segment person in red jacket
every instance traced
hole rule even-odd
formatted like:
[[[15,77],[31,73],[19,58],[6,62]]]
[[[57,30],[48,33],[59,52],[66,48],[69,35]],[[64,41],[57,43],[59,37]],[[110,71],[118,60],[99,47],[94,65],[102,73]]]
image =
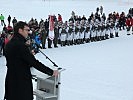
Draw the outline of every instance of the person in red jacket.
[[[4,37],[3,49],[3,56],[5,56],[5,48],[6,44],[10,41],[13,35],[11,34],[6,34],[5,39]]]
[[[8,34],[11,34],[9,33],[13,32],[13,27],[9,25],[8,24],[7,29]]]
[[[133,33],[133,16],[131,20],[132,30],[132,35]]]
[[[131,22],[132,18],[130,17],[129,16],[126,20],[127,31],[127,35],[130,35],[130,31],[132,24],[131,26]]]
[[[13,35],[11,34],[7,34],[7,36],[6,36],[4,41],[5,45],[11,40]]]
[[[58,16],[58,22],[62,22],[62,17],[59,13]]]

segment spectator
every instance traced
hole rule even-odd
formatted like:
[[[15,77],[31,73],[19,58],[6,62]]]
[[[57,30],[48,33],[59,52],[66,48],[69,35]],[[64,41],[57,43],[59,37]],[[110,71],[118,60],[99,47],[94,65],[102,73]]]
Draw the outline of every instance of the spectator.
[[[45,45],[46,45],[47,34],[44,26],[43,28],[42,26],[41,31],[41,35],[42,47],[44,49],[46,49]]]
[[[1,14],[0,18],[1,22],[1,25],[4,26],[5,24],[4,19],[5,17]]]
[[[62,22],[62,17],[59,13],[58,16],[58,22]]]
[[[49,21],[46,19],[44,23],[47,36],[48,36],[49,28]]]
[[[132,26],[131,21],[132,19],[130,15],[126,20],[127,31],[127,35],[130,35],[130,30]]]
[[[0,32],[0,58],[2,55],[2,50],[3,40]]]
[[[9,14],[7,21],[8,19],[8,24],[10,27],[11,17],[11,16]]]
[[[14,17],[12,21],[13,25],[13,28],[17,22],[17,19]]]
[[[102,16],[103,12],[103,6],[100,6],[100,13]]]
[[[13,29],[12,26],[8,25],[7,28],[7,32],[9,35],[12,31],[13,33]]]

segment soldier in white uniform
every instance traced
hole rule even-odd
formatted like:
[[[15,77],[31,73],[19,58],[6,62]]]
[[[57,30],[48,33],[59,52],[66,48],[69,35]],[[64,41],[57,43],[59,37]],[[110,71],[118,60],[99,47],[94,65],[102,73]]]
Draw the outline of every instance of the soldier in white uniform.
[[[94,18],[92,18],[90,22],[90,26],[91,36],[91,42],[95,41],[96,33],[95,29],[95,25]]]
[[[108,39],[109,39],[110,33],[110,29],[108,24],[106,24],[105,29],[106,27],[105,32],[106,30],[105,34],[105,38]]]
[[[115,31],[115,37],[119,37],[118,32],[119,34],[119,24],[117,20],[116,20],[114,29]]]
[[[106,32],[105,24],[102,24],[101,29],[101,35],[102,33],[101,38],[103,40],[107,39],[105,38]]]
[[[63,24],[61,29],[60,30],[60,34],[61,46],[65,46],[66,44],[66,40],[67,32],[64,24]]]
[[[85,41],[86,43],[90,42],[90,37],[91,33],[90,29],[90,25],[87,21],[85,31]]]
[[[79,36],[80,40],[80,44],[83,44],[84,43],[84,39],[85,27],[84,23],[81,23],[80,34],[80,38]]]
[[[105,40],[105,32],[106,34],[105,29],[105,21],[103,17],[101,17],[101,25],[100,23],[101,29],[101,40]]]
[[[77,44],[79,44],[79,37],[80,25],[76,22],[76,23],[74,31],[74,42],[75,46]]]
[[[73,40],[74,30],[74,26],[72,22],[69,23],[69,24],[67,36],[67,45],[73,45]]]

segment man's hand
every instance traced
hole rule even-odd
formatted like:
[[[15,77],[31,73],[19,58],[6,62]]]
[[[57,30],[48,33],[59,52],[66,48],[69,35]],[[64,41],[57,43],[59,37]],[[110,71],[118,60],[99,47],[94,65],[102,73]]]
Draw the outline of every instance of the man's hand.
[[[59,73],[58,70],[54,70],[53,75],[53,76],[57,77]]]

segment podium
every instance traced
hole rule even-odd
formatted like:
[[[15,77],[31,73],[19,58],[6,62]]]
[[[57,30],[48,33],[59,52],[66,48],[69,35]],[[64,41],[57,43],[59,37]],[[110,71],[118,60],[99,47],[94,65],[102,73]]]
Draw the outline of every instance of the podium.
[[[60,83],[61,85],[60,80],[61,72],[66,69],[63,69],[59,70],[59,75],[57,77],[51,76],[49,76],[41,72],[36,70],[36,69],[33,68],[31,71],[33,76],[36,78],[36,82],[37,82],[36,88],[33,92],[33,93],[36,97],[36,100],[59,100],[59,96],[60,92],[59,94],[60,90],[59,92],[60,88]]]

